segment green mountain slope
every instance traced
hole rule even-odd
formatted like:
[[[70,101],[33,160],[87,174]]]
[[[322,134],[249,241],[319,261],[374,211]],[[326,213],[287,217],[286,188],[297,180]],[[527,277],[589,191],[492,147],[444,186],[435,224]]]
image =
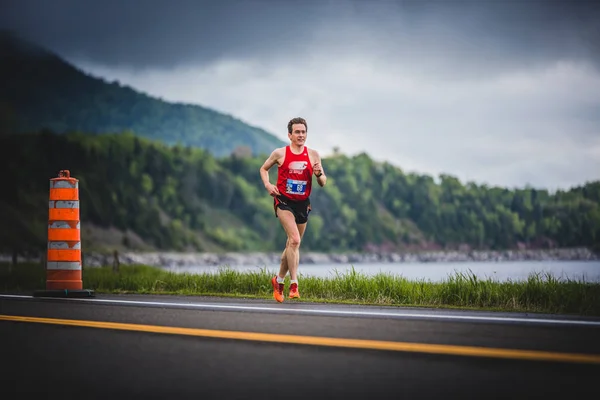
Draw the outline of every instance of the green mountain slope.
[[[282,142],[266,132],[225,115],[197,106],[167,103],[113,83],[90,77],[44,49],[0,32],[0,168],[4,173],[0,207],[0,253],[21,252],[43,252],[46,246],[48,207],[48,180],[65,168],[80,180],[82,235],[83,246],[87,251],[117,249],[215,251],[280,251],[286,238],[273,214],[272,201],[262,186],[258,172],[265,155]],[[328,186],[313,191],[310,233],[303,238],[303,249],[323,252],[458,249],[502,249],[583,246],[600,250],[600,180],[557,193],[527,188],[516,190],[462,182],[449,175],[439,175],[439,181],[428,175],[408,174],[388,163],[377,163],[364,153],[352,157],[336,154],[323,160],[328,176]]]
[[[59,133],[78,131],[94,134],[117,133],[131,131],[140,136],[170,144],[179,143],[183,145],[204,148],[217,157],[227,155],[238,149],[248,151],[255,155],[267,155],[274,148],[285,144],[273,135],[259,128],[251,126],[233,117],[200,106],[166,102],[141,93],[115,82],[111,83],[88,75],[49,51],[18,38],[7,32],[0,32],[0,116],[2,120],[1,130],[16,132],[33,132],[44,128]]]

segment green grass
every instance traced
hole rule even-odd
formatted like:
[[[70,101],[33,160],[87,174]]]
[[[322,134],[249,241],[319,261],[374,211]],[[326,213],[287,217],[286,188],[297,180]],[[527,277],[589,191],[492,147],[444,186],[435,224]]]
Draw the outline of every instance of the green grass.
[[[502,282],[478,279],[473,273],[457,273],[448,277],[444,282],[410,281],[405,278],[386,274],[367,276],[352,270],[344,274],[337,273],[329,278],[304,277],[300,273],[300,290],[302,301],[382,305],[480,309],[488,310],[572,314],[600,316],[600,284],[580,281],[559,280],[548,274],[532,274],[526,281]],[[272,299],[270,280],[274,272],[266,269],[258,269],[253,272],[239,272],[234,269],[222,267],[217,273],[194,274],[169,272],[158,268],[141,265],[122,266],[117,274],[109,267],[83,268],[84,288],[95,290],[97,294],[109,293],[166,294],[240,297]],[[0,291],[29,291],[45,288],[45,270],[40,264],[19,264],[9,273],[8,264],[0,265]]]

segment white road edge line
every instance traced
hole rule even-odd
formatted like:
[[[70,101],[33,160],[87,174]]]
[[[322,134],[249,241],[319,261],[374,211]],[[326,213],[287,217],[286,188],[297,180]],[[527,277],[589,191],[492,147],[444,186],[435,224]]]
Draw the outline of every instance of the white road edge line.
[[[413,313],[389,312],[348,311],[336,310],[310,309],[298,309],[275,307],[268,307],[214,304],[184,303],[145,301],[102,299],[38,297],[23,295],[18,295],[0,294],[0,298],[47,299],[81,302],[140,305],[146,305],[174,307],[188,307],[204,309],[218,309],[263,311],[331,315],[371,316],[401,318],[415,318],[480,321],[511,322],[542,324],[569,325],[600,326],[600,321],[575,320],[559,319],[552,319],[524,317],[520,318],[464,315],[423,314]]]

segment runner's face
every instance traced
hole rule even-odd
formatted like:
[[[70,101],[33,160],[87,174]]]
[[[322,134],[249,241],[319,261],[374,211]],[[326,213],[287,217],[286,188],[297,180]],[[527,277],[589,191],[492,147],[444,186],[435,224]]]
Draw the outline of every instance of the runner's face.
[[[300,146],[304,145],[306,138],[307,133],[304,124],[293,124],[292,127],[292,133],[288,134],[289,137],[292,143],[296,145]]]

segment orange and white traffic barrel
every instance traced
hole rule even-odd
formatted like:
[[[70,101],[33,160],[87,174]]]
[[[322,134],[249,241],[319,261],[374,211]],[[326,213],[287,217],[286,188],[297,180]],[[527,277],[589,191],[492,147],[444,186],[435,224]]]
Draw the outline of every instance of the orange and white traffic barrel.
[[[48,243],[46,265],[46,290],[35,291],[37,296],[68,297],[92,297],[94,291],[83,289],[79,202],[79,183],[78,179],[71,177],[69,170],[61,170],[56,178],[50,179],[48,234]]]

